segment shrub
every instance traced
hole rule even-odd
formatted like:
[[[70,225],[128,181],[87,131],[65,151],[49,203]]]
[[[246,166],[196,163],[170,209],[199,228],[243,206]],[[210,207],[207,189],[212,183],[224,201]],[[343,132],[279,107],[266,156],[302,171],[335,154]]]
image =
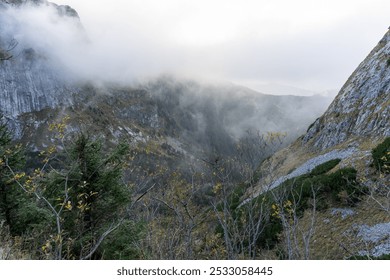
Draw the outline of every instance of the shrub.
[[[125,221],[121,226],[110,235],[106,239],[103,243],[99,251],[99,252],[103,259],[112,260],[125,260],[140,259],[142,258],[142,254],[137,243],[138,243],[142,235],[144,229],[143,225],[135,223],[131,221]]]
[[[344,204],[353,205],[359,200],[359,196],[363,194],[363,189],[359,188],[356,178],[357,174],[356,170],[352,168],[345,168],[337,171],[331,174],[327,175],[321,175],[318,179],[320,183],[324,188],[322,191],[323,194],[329,194],[333,200],[339,203]]]
[[[387,137],[385,140],[372,150],[373,165],[378,171],[386,173],[390,173],[390,137]]]
[[[332,169],[336,166],[337,166],[341,159],[334,159],[326,162],[317,166],[311,171],[310,175],[314,176],[319,175],[326,173]]]
[[[294,208],[286,209],[286,211],[294,209],[296,217],[302,217],[305,210],[312,208],[311,204],[315,196],[317,210],[324,210],[329,208],[335,203],[352,205],[356,203],[363,191],[358,184],[356,179],[357,171],[352,168],[344,168],[330,174],[325,174],[339,163],[341,159],[336,159],[324,163],[318,166],[310,173],[289,179],[273,190],[274,195],[264,194],[260,196],[257,200],[265,200],[270,208],[272,204],[281,205],[287,205],[287,202],[295,202]],[[271,216],[257,242],[258,246],[271,249],[277,245],[280,235],[283,229],[281,221],[276,214]],[[275,201],[276,197],[279,201]]]

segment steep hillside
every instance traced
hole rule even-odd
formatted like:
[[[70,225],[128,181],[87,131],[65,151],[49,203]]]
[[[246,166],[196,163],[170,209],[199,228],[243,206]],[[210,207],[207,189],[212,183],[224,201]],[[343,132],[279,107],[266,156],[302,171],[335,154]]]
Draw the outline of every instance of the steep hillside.
[[[350,160],[364,156],[368,156],[368,152],[381,141],[390,136],[390,66],[389,62],[390,50],[390,31],[388,31],[380,42],[354,72],[345,84],[335,99],[323,115],[310,125],[306,133],[285,150],[278,153],[267,162],[269,168],[282,175],[286,175],[290,171],[295,168],[301,167],[304,162],[310,159],[313,164],[304,170],[308,171],[324,161],[337,157]],[[315,158],[319,158],[318,163],[313,162]],[[273,171],[273,177],[277,176]]]
[[[390,32],[389,30],[379,43],[353,73],[323,116],[314,122],[302,139],[302,143],[320,149],[326,149],[354,138],[382,138],[386,136],[390,136],[390,69]]]
[[[343,168],[354,168],[358,185],[354,188],[357,193],[362,192],[366,194],[358,200],[361,201],[352,207],[348,203],[339,209],[337,205],[320,212],[316,219],[316,229],[321,231],[312,236],[319,244],[328,248],[330,254],[334,253],[334,258],[343,258],[355,255],[366,255],[377,256],[390,253],[390,238],[388,228],[390,224],[389,198],[390,178],[385,166],[379,172],[375,167],[372,151],[376,146],[390,136],[390,30],[352,74],[323,116],[319,118],[308,128],[306,133],[289,146],[274,155],[263,163],[259,171],[261,178],[257,186],[247,192],[247,199],[268,192],[272,192],[294,182],[298,188],[302,182],[310,183],[314,186],[325,184],[316,181],[317,171],[316,167],[321,167],[330,177],[338,171],[345,172]],[[318,258],[328,258],[332,256],[319,254],[320,247],[313,243],[314,250],[310,253]],[[385,149],[381,159],[386,161],[389,153],[389,148]],[[311,218],[303,217],[300,223],[312,223]],[[362,232],[365,228],[370,229],[366,237]],[[332,164],[328,170],[324,167],[337,160],[336,164]],[[336,180],[328,187],[336,187]],[[343,195],[340,191],[337,195],[338,199]],[[331,180],[326,177],[320,180]]]

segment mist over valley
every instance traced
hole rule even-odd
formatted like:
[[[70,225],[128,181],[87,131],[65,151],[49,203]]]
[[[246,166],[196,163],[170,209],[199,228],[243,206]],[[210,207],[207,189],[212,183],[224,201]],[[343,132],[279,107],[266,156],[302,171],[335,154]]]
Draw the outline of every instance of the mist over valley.
[[[263,6],[251,1],[246,5],[234,0],[206,5],[203,1],[183,3],[171,0],[164,4],[154,1],[108,4],[104,1],[56,4],[43,0],[0,0],[0,7],[0,245],[0,259],[296,259],[389,258],[387,227],[390,223],[389,208],[389,31],[352,74],[353,68],[371,41],[365,36],[360,50],[352,50],[359,40],[354,38],[337,46],[324,43],[337,38],[357,20],[356,15],[340,8],[333,14],[334,0],[322,10],[304,0],[298,2],[314,15],[322,15],[311,28],[312,16],[304,12],[300,18],[273,4]],[[267,15],[278,10],[289,25],[281,28],[280,19]],[[371,226],[382,239],[376,240],[364,230]],[[336,244],[319,233],[333,231]],[[367,8],[363,2],[357,1],[357,11]],[[371,26],[382,24],[382,17],[378,16]],[[334,16],[335,22],[327,25],[329,14]],[[344,63],[339,61],[349,51]],[[324,246],[330,249],[326,253],[320,249]],[[21,238],[18,244],[13,243],[14,238]]]

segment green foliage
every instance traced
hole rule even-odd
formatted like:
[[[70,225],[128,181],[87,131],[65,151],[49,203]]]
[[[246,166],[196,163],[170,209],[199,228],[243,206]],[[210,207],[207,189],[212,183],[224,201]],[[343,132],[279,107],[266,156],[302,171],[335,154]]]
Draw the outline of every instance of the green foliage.
[[[373,163],[375,168],[379,171],[382,172],[386,173],[390,173],[390,137],[387,137],[385,140],[372,150]]]
[[[317,166],[311,171],[310,175],[315,176],[320,175],[326,173],[332,169],[336,166],[337,166],[341,159],[334,159],[326,162]]]
[[[283,213],[288,218],[295,214],[297,218],[302,217],[305,210],[313,208],[313,200],[316,199],[316,210],[324,210],[336,204],[347,205],[354,205],[365,191],[358,184],[356,178],[357,173],[355,169],[351,168],[344,168],[330,174],[325,174],[330,170],[334,168],[341,160],[335,159],[324,163],[316,167],[311,173],[289,179],[273,190],[261,195],[251,203],[263,203],[263,207],[272,209],[271,213],[266,222],[264,229],[257,242],[258,247],[270,249],[274,248],[278,243],[280,235],[283,229],[280,217],[283,206]]]
[[[340,169],[330,174],[323,174],[337,165],[337,160],[333,160],[318,166],[318,170],[313,170],[310,174],[301,176],[288,180],[280,186],[278,191],[290,193],[286,199],[293,201],[297,201],[298,205],[295,207],[300,214],[309,207],[309,200],[314,199],[313,194],[314,191],[317,201],[317,207],[322,205],[323,208],[331,207],[330,203],[338,203],[351,205],[357,202],[358,196],[362,194],[362,190],[358,189],[358,184],[356,179],[357,171],[352,168],[346,168]],[[346,197],[346,201],[340,194],[345,191]]]
[[[279,237],[283,229],[282,225],[281,220],[276,218],[276,217],[271,216],[268,221],[267,221],[262,233],[258,239],[256,243],[260,248],[268,249],[272,249],[277,245],[279,241]]]
[[[9,227],[11,235],[22,234],[26,226],[36,221],[31,214],[37,210],[33,203],[23,203],[29,200],[28,196],[16,185],[14,175],[11,171],[10,168],[16,171],[21,169],[23,166],[25,161],[22,146],[15,144],[12,140],[12,136],[7,127],[2,116],[0,116],[0,220],[3,219]],[[24,177],[24,173],[19,173],[15,176],[22,178]]]
[[[130,200],[130,189],[121,182],[123,166],[128,149],[127,145],[120,144],[111,152],[104,151],[102,144],[99,140],[95,140],[84,134],[79,134],[73,143],[68,146],[60,157],[62,161],[58,163],[61,167],[45,174],[40,183],[44,191],[45,196],[56,208],[58,212],[63,209],[62,227],[64,232],[62,237],[72,241],[74,247],[69,247],[65,253],[68,255],[77,256],[85,254],[88,249],[92,247],[94,242],[111,223],[119,218],[120,213],[124,211]]]
[[[233,209],[237,209],[237,208],[241,202],[241,199],[244,194],[246,189],[247,189],[247,185],[243,183],[239,184],[238,185],[238,186],[234,188],[232,192],[229,196],[228,199],[230,208]]]
[[[346,204],[352,206],[358,201],[360,196],[364,193],[364,189],[358,185],[356,178],[357,174],[356,170],[352,168],[344,168],[337,171],[327,176],[323,176],[319,178],[319,182],[324,188],[319,193],[325,195],[330,194],[337,203]]]
[[[121,226],[110,235],[106,239],[103,243],[99,250],[99,254],[105,259],[112,260],[125,260],[140,259],[143,257],[139,247],[137,245],[138,240],[142,238],[142,235],[144,231],[144,224],[136,224],[131,221],[125,221]]]
[[[17,197],[14,198],[17,199],[14,207],[11,212],[11,220],[10,229],[12,229],[11,233],[16,236],[21,236],[32,232],[41,230],[47,227],[47,221],[52,221],[52,216],[49,210],[41,207],[37,204],[35,200],[31,199],[31,197],[27,195],[23,192],[19,191]]]
[[[128,146],[123,143],[118,144],[114,149],[106,150],[101,141],[83,134],[65,136],[67,117],[62,122],[50,125],[49,130],[54,132],[54,138],[58,141],[30,161],[35,161],[35,169],[27,174],[18,170],[26,168],[21,146],[13,144],[11,135],[4,124],[0,122],[0,219],[5,221],[10,230],[11,234],[29,237],[24,242],[32,250],[31,254],[39,258],[73,259],[83,257],[94,251],[92,258],[102,258],[103,251],[95,250],[100,244],[96,242],[117,223],[123,219],[131,198],[130,188],[123,180],[123,171],[126,165],[125,160],[128,155]],[[134,241],[136,229],[132,232],[128,231],[131,224],[127,223],[117,230],[117,235],[124,231],[124,227]],[[126,256],[136,256],[127,249]],[[39,161],[43,167],[39,168]]]

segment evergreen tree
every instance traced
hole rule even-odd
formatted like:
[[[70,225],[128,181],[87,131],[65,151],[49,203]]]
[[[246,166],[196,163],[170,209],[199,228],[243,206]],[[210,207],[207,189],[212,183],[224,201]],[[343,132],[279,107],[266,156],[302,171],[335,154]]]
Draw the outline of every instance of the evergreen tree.
[[[22,168],[24,163],[24,157],[22,147],[23,146],[14,144],[12,140],[12,136],[2,116],[0,116],[0,220],[4,220],[9,227],[11,234],[22,234],[24,227],[32,217],[25,212],[23,213],[26,207],[31,206],[24,203],[26,201],[26,197],[22,191],[15,185],[14,176],[10,170],[9,167],[15,170],[18,170]],[[23,177],[25,173],[21,173],[15,176]]]
[[[50,165],[50,171],[43,176],[40,182],[41,187],[45,189],[44,195],[55,207],[58,214],[63,209],[61,220],[61,242],[66,240],[67,244],[64,253],[71,258],[82,258],[92,251],[105,231],[110,230],[114,224],[118,224],[124,213],[131,197],[129,189],[122,180],[122,174],[126,155],[128,151],[128,146],[124,144],[119,144],[110,152],[104,151],[101,141],[92,138],[82,133],[56,156],[57,161]]]

